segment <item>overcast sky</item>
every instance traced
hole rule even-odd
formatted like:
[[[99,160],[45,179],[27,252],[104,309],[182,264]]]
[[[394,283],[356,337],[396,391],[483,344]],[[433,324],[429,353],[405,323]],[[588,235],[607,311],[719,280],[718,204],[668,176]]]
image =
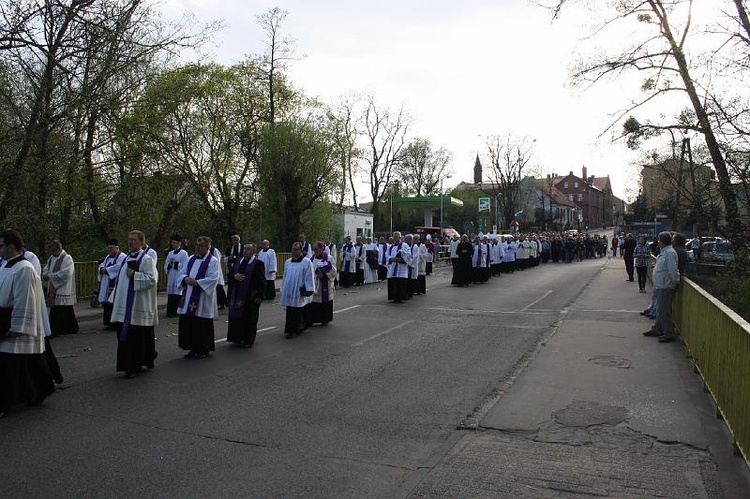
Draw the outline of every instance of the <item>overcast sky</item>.
[[[592,50],[591,42],[581,42],[585,17],[569,10],[559,22],[551,23],[549,13],[525,0],[382,0],[376,1],[292,0],[275,2],[255,0],[166,0],[163,7],[170,17],[191,11],[200,21],[223,19],[228,26],[216,38],[217,44],[209,58],[227,65],[239,61],[247,54],[262,52],[264,35],[253,17],[276,5],[290,12],[281,33],[296,40],[295,51],[306,57],[290,66],[291,81],[296,87],[329,103],[344,92],[371,91],[380,102],[395,107],[403,103],[416,119],[412,134],[429,138],[435,147],[443,146],[453,153],[453,176],[445,186],[472,180],[475,154],[484,152],[484,136],[509,133],[535,140],[534,162],[539,173],[580,174],[584,164],[590,175],[611,177],[614,194],[627,197],[636,189],[635,165],[640,154],[611,141],[611,133],[600,137],[612,113],[626,105],[634,87],[623,83],[603,85],[584,92],[570,87],[570,68],[582,50]]]

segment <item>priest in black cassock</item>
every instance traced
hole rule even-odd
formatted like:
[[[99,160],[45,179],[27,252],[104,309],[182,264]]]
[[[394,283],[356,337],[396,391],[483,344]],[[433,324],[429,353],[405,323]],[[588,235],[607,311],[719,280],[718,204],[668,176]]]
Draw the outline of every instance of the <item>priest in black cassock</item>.
[[[235,282],[230,286],[229,303],[229,320],[227,340],[244,348],[252,347],[256,338],[260,304],[264,299],[265,277],[265,264],[255,256],[255,245],[250,243],[244,245],[242,255],[232,268],[231,279]]]
[[[472,265],[472,257],[474,253],[474,246],[468,241],[468,236],[464,234],[461,238],[461,242],[457,246],[457,261],[455,265],[451,284],[461,287],[466,287],[471,283],[473,278]]]

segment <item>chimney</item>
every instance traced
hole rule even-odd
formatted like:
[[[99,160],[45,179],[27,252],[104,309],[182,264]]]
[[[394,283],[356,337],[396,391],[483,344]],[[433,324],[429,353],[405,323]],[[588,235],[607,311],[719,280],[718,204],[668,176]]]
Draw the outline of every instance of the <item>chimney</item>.
[[[592,185],[594,184],[594,180],[595,176],[591,175],[593,176],[591,176],[587,179],[588,183]]]
[[[583,166],[582,169],[582,177],[585,181],[588,177],[587,176],[587,170],[586,166]]]

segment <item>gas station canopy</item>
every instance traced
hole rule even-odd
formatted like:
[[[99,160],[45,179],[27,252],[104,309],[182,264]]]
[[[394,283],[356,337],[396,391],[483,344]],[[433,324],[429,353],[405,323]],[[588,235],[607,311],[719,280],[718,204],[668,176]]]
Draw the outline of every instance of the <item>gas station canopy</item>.
[[[424,225],[428,227],[433,227],[433,210],[452,206],[455,207],[462,207],[464,202],[459,199],[448,196],[422,196],[420,197],[407,197],[393,198],[393,203],[398,205],[410,207],[422,207],[424,210]]]

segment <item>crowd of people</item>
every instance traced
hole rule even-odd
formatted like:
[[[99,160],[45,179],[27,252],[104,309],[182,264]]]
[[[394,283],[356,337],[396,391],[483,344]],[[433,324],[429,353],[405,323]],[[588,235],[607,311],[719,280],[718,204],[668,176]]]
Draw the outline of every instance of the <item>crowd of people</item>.
[[[493,234],[456,237],[442,245],[433,243],[431,236],[394,232],[390,238],[345,238],[340,249],[328,237],[310,244],[303,233],[291,246],[291,257],[285,261],[278,302],[286,311],[284,337],[294,338],[315,324],[328,325],[333,319],[333,301],[337,289],[387,282],[387,300],[400,304],[427,292],[426,277],[432,273],[434,263],[442,256],[450,261],[453,268],[452,284],[460,287],[486,282],[493,276],[524,270],[551,262],[570,262],[607,256],[607,237],[567,232],[497,236]],[[0,374],[0,415],[7,413],[14,402],[40,403],[63,378],[48,338],[77,332],[79,328],[73,306],[76,302],[74,261],[58,241],[51,242],[48,263],[42,268],[37,257],[25,249],[20,234],[8,229],[0,235],[0,265],[3,279],[22,283],[12,288],[2,284],[0,298]],[[222,308],[228,308],[227,342],[249,349],[255,342],[261,302],[276,299],[277,258],[267,239],[257,247],[252,243],[243,244],[236,234],[223,255],[206,235],[196,238],[192,256],[184,248],[181,236],[172,235],[162,268],[167,287],[166,317],[178,318],[178,346],[185,351],[185,358],[201,360],[215,350],[214,320]],[[116,370],[131,380],[144,369],[153,369],[156,356],[155,329],[158,324],[157,285],[159,278],[156,251],[147,245],[145,233],[135,229],[128,234],[126,251],[122,251],[116,239],[107,240],[107,254],[98,267],[100,286],[97,298],[103,308],[103,327],[115,331],[117,342]],[[634,264],[641,282],[641,244],[633,247]],[[661,302],[655,299],[653,315]],[[222,260],[228,272],[222,272]]]
[[[541,234],[527,234],[521,233],[514,235],[478,234],[471,239],[466,233],[459,238],[455,237],[448,243],[448,251],[454,270],[452,284],[461,287],[487,282],[491,277],[526,269],[550,262],[556,263],[561,262],[570,263],[590,258],[606,257],[607,241],[605,236],[584,234],[580,235],[570,232],[562,232],[554,233],[546,232]]]

